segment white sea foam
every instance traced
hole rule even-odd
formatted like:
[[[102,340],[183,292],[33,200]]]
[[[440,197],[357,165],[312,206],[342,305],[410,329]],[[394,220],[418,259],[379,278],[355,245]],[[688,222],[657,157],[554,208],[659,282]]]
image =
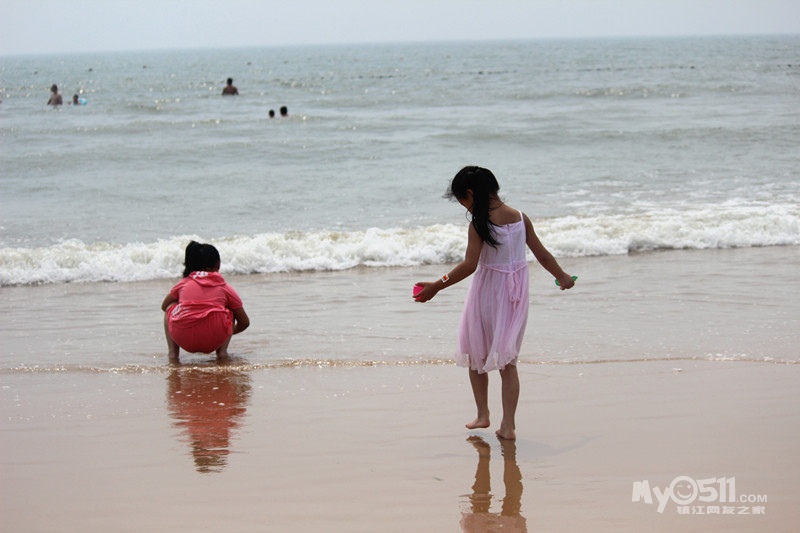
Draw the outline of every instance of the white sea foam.
[[[714,206],[708,205],[688,211],[669,209],[634,215],[571,216],[535,221],[537,234],[555,255],[565,257],[616,255],[665,249],[704,249],[784,245],[800,245],[800,207],[787,205],[751,206],[727,205]],[[443,224],[424,227],[387,229],[371,228],[364,231],[340,232],[332,231],[269,233],[225,238],[214,241],[222,257],[222,272],[240,274],[310,271],[343,270],[358,267],[403,267],[456,262],[462,258],[466,245],[466,229],[464,225]],[[112,244],[104,242],[88,243],[72,239],[48,247],[0,249],[0,283],[4,286],[72,282],[133,281],[175,277],[181,274],[185,245],[191,240],[206,241],[198,235],[182,235],[147,243]]]
[[[736,205],[705,205],[689,210],[664,209],[637,215],[603,215],[587,217],[572,216],[553,219],[537,224],[537,232],[551,250],[558,255],[575,256],[617,255],[637,252],[666,249],[706,249],[800,244],[800,207],[787,205],[742,206]]]

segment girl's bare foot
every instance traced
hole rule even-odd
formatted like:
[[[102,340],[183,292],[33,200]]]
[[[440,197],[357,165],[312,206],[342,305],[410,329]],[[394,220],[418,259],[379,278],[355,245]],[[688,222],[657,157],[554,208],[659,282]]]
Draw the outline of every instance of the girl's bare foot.
[[[500,439],[509,440],[516,440],[515,430],[513,429],[508,430],[501,428],[495,432],[496,436]]]
[[[490,425],[490,421],[488,417],[477,417],[475,420],[465,425],[467,429],[471,429],[488,428]]]

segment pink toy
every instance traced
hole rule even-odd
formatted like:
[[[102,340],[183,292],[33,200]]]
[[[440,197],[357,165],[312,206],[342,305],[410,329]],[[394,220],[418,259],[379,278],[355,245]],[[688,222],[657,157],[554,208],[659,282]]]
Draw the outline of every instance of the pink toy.
[[[413,288],[413,296],[415,297],[423,290],[423,286],[419,284],[415,284]]]

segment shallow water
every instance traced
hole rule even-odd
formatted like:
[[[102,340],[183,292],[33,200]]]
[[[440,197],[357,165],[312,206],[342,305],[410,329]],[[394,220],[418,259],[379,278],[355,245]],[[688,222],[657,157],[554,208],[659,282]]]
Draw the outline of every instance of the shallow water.
[[[799,362],[800,276],[790,266],[800,261],[800,248],[792,246],[727,250],[679,251],[561,260],[566,269],[580,276],[574,290],[558,291],[548,273],[532,263],[530,316],[521,355],[522,364],[599,363],[622,360],[685,360],[700,359]],[[434,279],[442,274],[442,265],[405,268],[360,268],[334,272],[232,276],[227,280],[237,289],[253,322],[249,329],[232,340],[231,350],[243,371],[290,366],[350,366],[434,363],[452,364],[457,326],[468,282],[464,282],[438,294],[434,300],[423,305],[412,301],[411,288],[416,281]],[[172,284],[172,279],[132,283],[59,284],[3,288],[0,328],[4,336],[2,372],[54,371],[160,373],[166,370],[166,348],[159,305]],[[200,363],[211,360],[207,355],[184,355],[182,361]]]

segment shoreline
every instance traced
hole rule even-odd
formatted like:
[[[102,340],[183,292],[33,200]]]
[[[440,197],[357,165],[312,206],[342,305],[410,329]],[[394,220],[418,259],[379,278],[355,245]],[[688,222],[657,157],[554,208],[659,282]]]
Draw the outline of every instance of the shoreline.
[[[577,286],[569,291],[558,291],[547,273],[531,263],[531,308],[520,360],[547,362],[695,358],[800,361],[800,313],[800,272],[784,267],[800,261],[800,246],[747,249],[674,251],[635,255],[560,259],[568,271],[580,276]],[[457,327],[469,281],[458,283],[424,305],[412,301],[411,288],[416,281],[438,278],[446,264],[401,268],[364,268],[332,272],[231,276],[227,280],[241,296],[252,322],[250,329],[232,340],[230,352],[255,364],[307,359],[400,362],[452,359]],[[53,367],[67,364],[148,367],[165,364],[166,348],[159,304],[176,279],[129,283],[69,284],[4,288],[0,300],[0,331],[4,335],[3,368],[14,368],[32,364]],[[778,290],[769,273],[780,270]],[[184,361],[204,360],[202,356],[187,356]]]

